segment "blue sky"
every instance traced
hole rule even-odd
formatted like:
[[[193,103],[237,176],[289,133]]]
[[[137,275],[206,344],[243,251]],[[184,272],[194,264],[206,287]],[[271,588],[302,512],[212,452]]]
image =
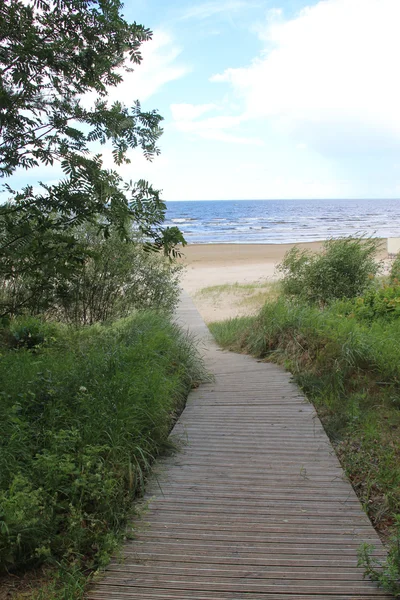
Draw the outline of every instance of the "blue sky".
[[[160,142],[161,156],[149,164],[135,151],[130,165],[122,167],[121,172],[128,179],[145,178],[161,189],[165,200],[309,198],[400,198],[400,81],[398,77],[400,0],[189,0],[126,0],[124,11],[128,20],[135,20],[153,29],[154,39],[143,46],[143,61],[118,89],[111,91],[111,98],[121,99],[130,106],[137,97],[145,108],[157,108],[164,117],[164,134]],[[104,150],[105,166],[112,165],[110,151]]]

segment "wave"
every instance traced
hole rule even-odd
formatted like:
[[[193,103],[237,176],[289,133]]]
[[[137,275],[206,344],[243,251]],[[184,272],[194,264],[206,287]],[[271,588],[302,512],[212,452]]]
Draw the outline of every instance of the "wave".
[[[176,223],[181,223],[197,221],[197,219],[195,218],[185,217],[183,218],[175,218],[171,219],[171,222]]]
[[[167,217],[166,224],[174,224],[180,227],[191,243],[279,243],[321,240],[333,237],[353,235],[357,230],[380,237],[400,237],[400,202],[395,200],[389,201],[346,201],[345,207],[342,201],[239,201],[177,202],[167,205]]]

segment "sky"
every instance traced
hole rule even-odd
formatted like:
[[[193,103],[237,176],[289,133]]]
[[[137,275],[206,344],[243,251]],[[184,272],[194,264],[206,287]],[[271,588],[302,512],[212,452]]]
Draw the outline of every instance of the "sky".
[[[137,150],[132,153],[132,163],[119,169],[126,180],[144,178],[163,191],[164,200],[282,199],[297,198],[400,198],[400,79],[398,73],[400,50],[400,0],[126,0],[124,10],[127,20],[141,23],[154,31],[153,40],[142,46],[143,61],[109,96],[130,106],[139,98],[144,109],[158,109],[162,116],[164,133],[159,144],[162,154],[149,164]],[[104,149],[104,165],[112,167],[111,151]],[[42,169],[42,179],[55,177]]]

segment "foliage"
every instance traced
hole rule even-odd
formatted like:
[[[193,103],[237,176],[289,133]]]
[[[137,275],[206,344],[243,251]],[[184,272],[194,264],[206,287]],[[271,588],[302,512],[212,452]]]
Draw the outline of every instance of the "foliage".
[[[277,270],[284,275],[281,282],[282,288],[282,292],[288,296],[301,297],[305,292],[305,285],[310,286],[310,272],[313,264],[318,256],[307,250],[300,250],[297,246],[293,246],[285,255],[281,263],[277,266]]]
[[[36,166],[60,163],[65,179],[55,184],[41,185],[41,192],[29,186],[17,192],[7,185],[9,200],[0,206],[0,278],[15,284],[14,277],[27,274],[36,280],[36,289],[46,285],[47,279],[61,278],[79,268],[85,261],[83,250],[75,235],[76,226],[96,220],[105,235],[111,226],[116,228],[122,237],[128,233],[133,222],[140,233],[156,248],[164,247],[167,253],[174,252],[175,243],[184,241],[177,227],[164,230],[162,226],[166,208],[157,190],[144,181],[124,183],[116,171],[103,168],[99,147],[108,142],[112,145],[114,162],[118,165],[130,162],[128,151],[139,147],[150,161],[158,152],[156,144],[162,132],[160,126],[161,116],[155,111],[143,112],[138,101],[129,109],[119,102],[107,103],[108,88],[119,84],[128,59],[136,66],[141,62],[140,45],[151,38],[152,33],[141,25],[127,23],[121,15],[122,5],[119,0],[7,0],[0,5],[0,174],[10,176],[19,168],[30,169]]]
[[[385,284],[381,286],[371,288],[364,293],[364,295],[347,301],[337,305],[338,311],[340,310],[344,315],[368,322],[372,322],[378,319],[392,320],[400,317],[400,287],[397,283],[393,285]]]
[[[69,323],[88,324],[126,316],[136,309],[147,308],[171,310],[177,301],[179,291],[178,278],[181,268],[160,253],[147,253],[143,243],[133,237],[122,240],[116,231],[111,232],[109,237],[98,236],[98,227],[87,225],[79,228],[75,234],[84,258],[80,267],[72,272],[67,272],[62,276],[58,273],[45,270],[46,276],[45,282],[34,273],[28,272],[14,276],[12,280],[3,280],[0,307],[3,313],[15,315],[22,311],[37,314],[43,313]]]
[[[23,565],[57,561],[78,569],[94,568],[103,563],[115,546],[115,539],[124,523],[134,497],[142,488],[145,475],[154,456],[164,448],[173,420],[182,408],[188,390],[203,374],[191,341],[161,314],[144,312],[109,326],[95,326],[77,329],[53,325],[50,338],[47,324],[42,325],[44,342],[33,351],[24,347],[9,349],[3,340],[0,368],[1,395],[0,410],[0,563],[2,568],[15,568]],[[20,319],[16,329],[21,330],[24,321]],[[33,327],[30,319],[26,327]]]
[[[83,268],[67,280],[63,281],[56,291],[55,305],[52,312],[59,319],[68,323],[89,324],[127,316],[137,309],[155,309],[171,311],[176,304],[180,293],[179,276],[182,268],[161,255],[146,253],[142,245],[131,240],[123,240],[115,233],[108,239],[101,238],[93,231],[87,229],[85,233],[85,243],[89,244],[90,254],[86,260]]]
[[[119,68],[125,68],[126,55],[135,64],[141,63],[140,44],[151,38],[151,31],[136,23],[129,25],[121,15],[122,4],[119,0],[87,1],[73,0],[26,2],[18,1],[4,1],[1,10],[1,64],[2,130],[3,142],[0,148],[1,170],[9,176],[17,167],[30,168],[41,163],[50,164],[60,158],[67,173],[88,163],[79,160],[85,152],[87,143],[94,140],[104,141],[108,139],[112,141],[117,164],[124,162],[127,149],[139,145],[151,156],[155,153],[154,143],[159,135],[158,125],[160,118],[156,113],[142,114],[137,108],[131,113],[118,103],[109,108],[104,100],[108,86],[114,86],[123,80]],[[95,110],[85,110],[82,95],[91,91],[96,92],[99,96],[95,103]],[[83,123],[88,126],[84,133],[77,125]]]
[[[374,277],[379,270],[379,266],[374,259],[380,243],[378,239],[366,238],[349,238],[332,239],[325,242],[321,253],[313,253],[293,247],[285,256],[278,269],[283,274],[282,289],[286,295],[303,299],[313,303],[325,304],[336,299],[351,298],[362,294],[371,284]]]
[[[400,254],[397,254],[391,266],[390,274],[389,278],[391,283],[395,285],[399,285],[400,281]]]
[[[391,540],[387,559],[383,563],[375,558],[372,554],[374,547],[367,544],[363,545],[359,553],[359,558],[358,565],[363,567],[365,575],[369,577],[379,585],[392,594],[396,598],[400,598],[400,515],[397,515],[395,527],[396,531]]]

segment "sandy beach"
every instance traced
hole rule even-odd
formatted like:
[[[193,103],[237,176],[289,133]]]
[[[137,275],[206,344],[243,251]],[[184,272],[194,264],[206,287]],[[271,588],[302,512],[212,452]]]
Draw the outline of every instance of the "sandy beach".
[[[183,247],[183,263],[187,268],[182,283],[184,288],[190,295],[205,287],[230,283],[247,283],[262,280],[272,281],[278,277],[275,271],[276,265],[281,261],[288,250],[292,248],[295,244],[194,244]],[[322,246],[322,242],[313,242],[309,243],[296,244],[300,248],[318,251]]]
[[[264,297],[273,282],[278,280],[279,275],[276,271],[276,266],[283,258],[287,251],[295,245],[300,248],[318,252],[322,247],[323,242],[311,242],[294,244],[192,244],[183,248],[183,256],[181,260],[186,268],[182,278],[182,286],[192,297],[200,313],[206,322],[214,321],[239,315],[254,314],[263,303]],[[387,258],[386,240],[382,240],[382,250],[377,258],[382,259]],[[211,288],[217,286],[217,289],[200,292],[206,288]],[[247,288],[248,284],[257,284],[251,289]]]

